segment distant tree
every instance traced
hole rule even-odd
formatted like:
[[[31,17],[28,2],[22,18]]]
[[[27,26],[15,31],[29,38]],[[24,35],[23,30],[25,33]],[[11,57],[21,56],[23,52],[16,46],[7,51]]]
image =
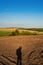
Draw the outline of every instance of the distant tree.
[[[15,36],[17,34],[13,31],[9,34],[11,36]]]
[[[16,35],[19,35],[19,30],[17,28],[15,31]]]
[[[16,34],[13,30],[12,35],[14,35],[15,37]]]

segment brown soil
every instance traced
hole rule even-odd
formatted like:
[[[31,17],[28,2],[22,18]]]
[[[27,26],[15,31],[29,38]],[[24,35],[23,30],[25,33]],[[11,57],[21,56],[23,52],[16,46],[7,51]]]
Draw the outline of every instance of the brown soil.
[[[22,65],[43,65],[43,35],[37,35],[33,36],[9,36],[5,37],[7,36],[3,37],[0,37],[0,65],[16,65],[17,59],[16,53],[16,49],[20,46],[22,46]]]

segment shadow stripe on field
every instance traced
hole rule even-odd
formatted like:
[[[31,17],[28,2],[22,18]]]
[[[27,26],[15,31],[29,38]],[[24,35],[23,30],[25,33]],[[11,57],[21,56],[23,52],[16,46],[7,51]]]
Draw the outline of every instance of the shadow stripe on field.
[[[1,62],[0,61],[0,65],[7,65],[5,63]]]
[[[11,64],[7,61],[1,56],[0,57],[0,65],[9,65]]]
[[[16,61],[14,60],[10,57],[8,57],[4,55],[1,56],[6,59],[11,62],[11,63],[16,64]]]

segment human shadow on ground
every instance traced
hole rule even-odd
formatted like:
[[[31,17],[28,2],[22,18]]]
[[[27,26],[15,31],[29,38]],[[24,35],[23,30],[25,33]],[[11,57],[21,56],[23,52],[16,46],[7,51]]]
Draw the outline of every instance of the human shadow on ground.
[[[22,50],[21,52],[22,48],[23,47],[19,47],[16,51],[17,59],[17,64],[15,65],[22,65]]]

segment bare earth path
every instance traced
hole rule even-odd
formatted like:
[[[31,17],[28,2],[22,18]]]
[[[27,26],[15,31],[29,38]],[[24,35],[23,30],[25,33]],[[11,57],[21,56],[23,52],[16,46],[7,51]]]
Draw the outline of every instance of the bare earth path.
[[[17,60],[16,53],[16,49],[20,46],[22,46],[22,65],[43,65],[43,35],[38,35],[34,36],[10,36],[6,37],[8,36],[2,37],[0,37],[0,65],[16,65]]]

